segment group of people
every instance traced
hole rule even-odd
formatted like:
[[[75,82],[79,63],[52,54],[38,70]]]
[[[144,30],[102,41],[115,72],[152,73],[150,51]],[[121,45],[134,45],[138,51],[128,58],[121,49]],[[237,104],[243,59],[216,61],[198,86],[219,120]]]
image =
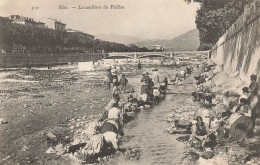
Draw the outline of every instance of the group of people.
[[[118,68],[117,70],[116,66],[114,66],[107,69],[107,77],[106,81],[107,85],[107,89],[110,90],[111,88],[111,83],[112,85],[112,91],[113,91],[112,93],[113,95],[120,91],[123,93],[127,92],[126,91],[126,87],[128,83],[128,79],[125,76],[125,74],[122,74],[121,78],[118,81]]]
[[[171,78],[172,83],[173,82],[178,83],[185,79],[187,79],[185,78],[193,72],[193,67],[191,66],[187,66],[186,69],[182,69],[178,68],[177,67],[175,75]]]
[[[250,78],[251,78],[251,82],[249,86],[250,87],[246,87],[242,88],[243,93],[241,97],[240,95],[239,102],[239,104],[233,107],[232,114],[230,117],[230,133],[231,137],[235,138],[238,142],[243,142],[246,138],[251,137],[252,137],[254,132],[255,126],[255,122],[256,118],[260,111],[259,94],[258,95],[259,89],[259,84],[257,81],[257,76],[255,75],[251,75]]]
[[[240,143],[247,142],[247,139],[253,137],[254,133],[255,123],[256,117],[260,114],[259,92],[259,84],[257,81],[257,75],[250,75],[251,81],[250,86],[242,88],[243,93],[241,96],[237,93],[233,91],[227,91],[224,95],[223,102],[216,105],[213,109],[207,110],[206,115],[202,115],[194,114],[197,116],[195,121],[192,126],[192,135],[190,139],[191,142],[200,141],[200,148],[203,149],[208,148],[213,149],[215,145],[219,142],[224,139],[232,139]],[[200,90],[196,89],[196,92],[193,93],[194,98],[198,101],[201,99],[205,99],[205,97],[211,96],[208,100],[212,105],[212,92],[208,89]],[[201,74],[199,77],[196,77],[197,83],[197,88],[200,88],[206,80]],[[208,111],[212,111],[210,116]],[[205,95],[206,92],[209,95]]]
[[[199,101],[203,100],[204,104],[206,100],[208,102],[211,107],[212,105],[212,99],[215,98],[216,95],[213,93],[212,94],[211,88],[204,84],[213,78],[216,74],[216,72],[214,73],[212,69],[211,71],[211,68],[215,68],[216,70],[216,65],[212,64],[209,65],[207,65],[202,68],[202,73],[201,73],[197,76],[194,77],[194,82],[196,85],[195,92],[192,93],[193,98],[196,103],[196,101],[201,102]]]
[[[101,124],[96,128],[97,134],[92,136],[89,144],[93,151],[93,155],[97,156],[104,155],[108,155],[115,151],[120,150],[118,144],[119,139],[124,136],[123,129],[123,124],[129,121],[128,112],[134,113],[140,110],[151,106],[151,100],[146,100],[142,98],[142,93],[136,94],[135,91],[130,91],[130,94],[126,102],[121,101],[120,95],[120,91],[125,92],[126,85],[128,81],[123,73],[120,80],[118,80],[118,73],[114,71],[114,67],[107,70],[108,78],[112,78],[112,81],[108,81],[108,84],[112,82],[113,86],[113,93],[111,101],[107,105],[101,118],[100,119]],[[141,83],[143,83],[149,88],[146,88],[145,94],[149,95],[149,97],[153,96],[153,98],[161,97],[162,93],[165,95],[166,93],[166,89],[165,85],[167,86],[168,81],[166,81],[162,84],[159,83],[159,77],[157,73],[158,69],[153,69],[154,77],[150,78],[148,71],[146,75],[142,75]],[[120,90],[118,90],[118,86],[121,86]],[[158,93],[155,92],[158,87]],[[155,101],[155,99],[152,100]]]
[[[153,73],[150,78],[150,75],[148,72],[142,74],[141,81],[140,79],[141,84],[140,89],[139,88],[141,98],[145,101],[155,101],[156,103],[158,102],[165,97],[166,93],[166,91],[168,84],[168,80],[166,76],[161,82],[158,72],[158,69],[156,68],[152,70]]]

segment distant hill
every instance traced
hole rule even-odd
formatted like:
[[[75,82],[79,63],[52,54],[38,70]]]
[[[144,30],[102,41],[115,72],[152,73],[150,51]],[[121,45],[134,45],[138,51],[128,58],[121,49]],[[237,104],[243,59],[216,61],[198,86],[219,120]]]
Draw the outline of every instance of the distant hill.
[[[144,41],[145,40],[136,37],[124,35],[112,34],[97,34],[96,33],[95,38],[106,41],[114,42],[119,43],[126,44],[126,45],[138,42]]]
[[[184,51],[197,50],[199,46],[200,42],[199,41],[199,33],[197,29],[193,29],[193,30],[187,32],[173,39],[169,40],[147,40],[139,42],[133,43],[139,46],[144,46],[151,50],[152,46],[152,45],[157,44],[164,46],[166,49],[166,51]]]

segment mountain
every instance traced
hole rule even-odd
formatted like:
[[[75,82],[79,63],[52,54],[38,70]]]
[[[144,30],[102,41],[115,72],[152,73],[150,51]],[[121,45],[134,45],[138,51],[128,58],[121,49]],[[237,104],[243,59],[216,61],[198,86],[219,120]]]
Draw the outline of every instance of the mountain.
[[[136,45],[140,46],[144,46],[149,49],[153,48],[152,47],[152,45],[157,44],[161,45],[165,47],[166,51],[184,51],[197,50],[199,46],[200,42],[199,41],[199,33],[197,29],[193,29],[181,35],[170,40],[147,40],[139,42],[133,43]]]
[[[96,33],[95,38],[106,41],[114,42],[119,43],[126,44],[126,45],[138,42],[141,42],[145,40],[136,37],[124,35],[112,34],[97,34]]]

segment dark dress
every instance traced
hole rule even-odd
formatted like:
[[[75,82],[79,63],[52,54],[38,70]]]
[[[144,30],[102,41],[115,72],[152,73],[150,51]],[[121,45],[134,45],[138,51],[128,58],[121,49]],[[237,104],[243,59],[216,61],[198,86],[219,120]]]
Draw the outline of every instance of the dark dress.
[[[142,65],[141,67],[141,63],[138,63],[138,69],[141,69]]]
[[[251,118],[244,115],[243,115],[235,121],[231,126],[230,131],[230,136],[235,139],[239,142],[243,142],[245,138],[249,136],[250,133],[252,133],[253,127],[253,122]]]
[[[196,129],[197,127],[196,132],[196,133],[198,136],[202,136],[207,135],[206,127],[204,121],[200,126],[197,122],[196,125]]]
[[[111,132],[118,133],[118,131],[117,127],[113,124],[109,122],[106,122],[100,127],[99,132],[102,134],[107,132]]]

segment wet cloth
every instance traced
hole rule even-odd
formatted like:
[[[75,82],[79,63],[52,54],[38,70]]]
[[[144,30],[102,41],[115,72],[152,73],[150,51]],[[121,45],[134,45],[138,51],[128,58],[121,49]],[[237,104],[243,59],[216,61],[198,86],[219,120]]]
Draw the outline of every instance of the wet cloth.
[[[231,137],[236,139],[239,142],[243,142],[246,137],[252,132],[253,128],[253,122],[251,118],[243,115],[235,121],[231,126],[230,131],[230,135]]]
[[[140,99],[141,97],[142,101],[146,102],[148,97],[148,95],[146,94],[140,94]]]
[[[154,89],[153,92],[154,97],[159,97],[160,95],[160,91],[158,89]]]
[[[108,132],[101,134],[103,135],[106,142],[106,143],[111,144],[112,144],[113,148],[117,150],[118,148],[118,143],[117,134],[113,132]]]
[[[104,136],[102,134],[98,134],[93,136],[90,138],[90,139],[89,143],[93,151],[93,153],[94,153],[96,154],[101,152],[103,148],[104,144]]]
[[[116,118],[114,119],[119,118],[120,118],[121,114],[121,113],[120,109],[119,109],[115,107],[111,108],[108,112],[108,118]]]

